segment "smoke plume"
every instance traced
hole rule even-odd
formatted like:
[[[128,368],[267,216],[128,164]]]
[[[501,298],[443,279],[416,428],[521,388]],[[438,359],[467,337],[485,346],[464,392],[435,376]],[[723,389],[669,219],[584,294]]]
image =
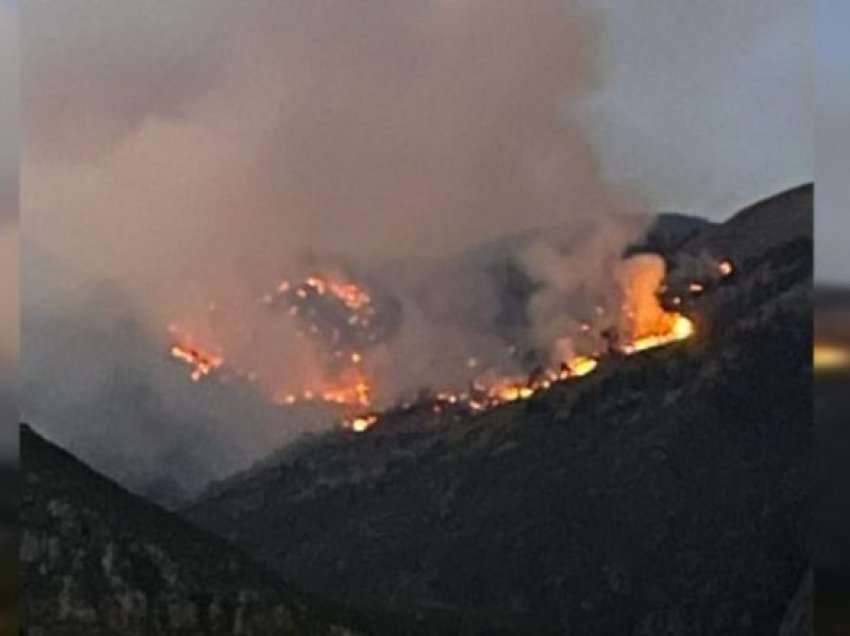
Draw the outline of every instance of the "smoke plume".
[[[192,486],[261,455],[312,426],[255,401],[257,394],[239,386],[193,385],[167,356],[167,325],[176,323],[274,383],[299,384],[317,373],[311,351],[296,339],[293,326],[257,302],[283,278],[309,273],[311,262],[331,262],[366,273],[400,298],[404,320],[394,339],[375,348],[372,365],[396,391],[429,381],[444,381],[459,358],[506,343],[467,321],[434,320],[435,311],[461,315],[462,304],[487,314],[497,293],[489,282],[476,287],[483,261],[468,260],[465,278],[443,277],[441,267],[471,246],[540,228],[557,228],[565,243],[527,241],[510,259],[536,286],[528,307],[533,344],[549,346],[617,286],[610,267],[643,223],[620,224],[620,214],[645,212],[638,193],[603,181],[588,139],[573,111],[598,78],[593,16],[562,0],[523,3],[504,0],[437,0],[426,2],[291,0],[276,3],[187,0],[176,4],[145,0],[128,3],[32,0],[24,9],[29,41],[24,55],[26,138],[22,180],[26,209],[24,415],[95,463],[118,472],[128,456],[140,462],[139,474],[178,469],[174,456],[191,452],[199,468],[184,480]],[[443,302],[427,302],[415,290],[447,288]]]

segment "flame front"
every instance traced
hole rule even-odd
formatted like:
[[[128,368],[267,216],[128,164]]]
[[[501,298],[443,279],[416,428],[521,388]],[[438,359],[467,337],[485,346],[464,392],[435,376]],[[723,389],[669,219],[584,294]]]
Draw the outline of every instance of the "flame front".
[[[301,323],[298,332],[303,335],[309,334],[320,344],[331,343],[328,379],[313,387],[296,389],[280,389],[272,395],[272,402],[285,407],[307,402],[333,405],[349,412],[342,420],[343,427],[356,433],[363,433],[373,428],[380,420],[381,413],[373,409],[373,385],[368,376],[368,342],[374,341],[371,323],[376,314],[372,298],[366,289],[354,283],[324,275],[313,274],[297,285],[285,280],[278,284],[274,293],[264,295],[262,303],[273,305],[281,298],[288,306],[288,315]],[[694,322],[680,311],[667,311],[660,304],[658,293],[664,289],[665,264],[662,258],[652,255],[641,255],[627,260],[620,274],[624,298],[619,325],[612,334],[588,321],[579,323],[578,332],[588,337],[598,330],[609,343],[609,350],[630,355],[689,339],[697,332]],[[479,358],[472,357],[464,360],[467,371],[479,374],[471,380],[468,391],[442,390],[426,401],[436,414],[448,408],[465,409],[469,412],[481,412],[509,403],[526,400],[557,383],[577,379],[591,374],[598,369],[604,352],[597,351],[594,355],[566,355],[551,368],[539,368],[527,376],[495,376],[482,367]],[[190,378],[197,382],[223,365],[224,358],[196,346],[185,335],[178,338],[174,329],[176,341],[171,348],[171,356],[192,367]],[[321,297],[330,298],[336,308],[346,308],[345,321],[357,331],[354,338],[344,342],[336,328],[316,322],[317,305],[304,304]],[[822,348],[815,351],[815,366],[837,366],[850,364],[850,352]],[[717,266],[721,276],[730,276],[735,269],[730,261],[723,261]],[[698,294],[706,289],[702,283],[694,282],[688,287],[692,294]],[[600,307],[596,308],[597,319],[604,321],[610,314]],[[238,376],[251,377],[253,382],[259,381],[255,373],[236,372]],[[353,348],[353,342],[366,340],[366,349]]]
[[[625,354],[630,355],[688,339],[695,334],[695,327],[693,321],[681,314],[673,312],[664,314],[664,326],[653,332],[639,336],[630,342],[623,345],[622,350]]]

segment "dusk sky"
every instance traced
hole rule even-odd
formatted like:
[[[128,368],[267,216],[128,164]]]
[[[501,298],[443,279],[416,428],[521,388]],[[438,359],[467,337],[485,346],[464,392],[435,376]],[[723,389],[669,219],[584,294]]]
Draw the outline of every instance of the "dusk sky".
[[[850,206],[850,124],[847,117],[850,112],[850,66],[847,62],[850,50],[847,34],[850,23],[850,4],[841,0],[818,0],[817,15],[817,107],[815,133],[817,152],[816,241],[816,274],[819,280],[846,284],[850,283],[850,218],[847,211]]]

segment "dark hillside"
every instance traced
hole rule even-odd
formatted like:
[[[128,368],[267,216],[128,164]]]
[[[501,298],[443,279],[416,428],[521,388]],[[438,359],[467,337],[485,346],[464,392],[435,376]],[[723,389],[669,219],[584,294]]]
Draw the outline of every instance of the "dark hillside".
[[[457,413],[397,412],[364,435],[330,434],[269,458],[251,470],[217,485],[185,512],[186,517],[230,539],[301,585],[358,605],[385,604],[405,612],[437,607],[539,617],[554,629],[583,634],[775,634],[807,568],[809,462],[812,446],[811,357],[811,189],[800,188],[753,207],[720,226],[708,226],[676,251],[685,258],[705,251],[735,260],[736,274],[687,300],[686,309],[699,323],[699,335],[691,341],[636,357],[607,360],[598,372],[578,382],[559,385],[526,401],[470,418]]]

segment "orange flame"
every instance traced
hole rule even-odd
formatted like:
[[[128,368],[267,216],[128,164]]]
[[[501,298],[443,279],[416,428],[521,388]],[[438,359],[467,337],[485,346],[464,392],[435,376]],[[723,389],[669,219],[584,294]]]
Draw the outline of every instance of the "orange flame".
[[[378,416],[374,414],[367,414],[365,415],[360,415],[350,418],[345,419],[343,422],[344,427],[357,433],[361,433],[366,431],[374,425],[378,420]]]
[[[692,320],[679,312],[668,312],[661,305],[657,295],[665,279],[665,263],[659,256],[641,255],[625,262],[619,274],[624,296],[618,335],[610,344],[623,354],[630,355],[690,338],[696,333],[696,326]],[[444,390],[438,393],[429,405],[434,414],[458,408],[479,412],[510,403],[525,400],[557,383],[584,377],[596,371],[600,363],[599,356],[568,356],[558,367],[536,371],[529,377],[476,378],[469,391]],[[335,354],[336,359],[350,363],[334,380],[315,387],[298,390],[279,390],[272,397],[276,404],[289,406],[304,402],[320,402],[350,409],[372,409],[373,386],[364,373],[366,353],[338,350]],[[333,295],[351,311],[349,322],[366,326],[373,311],[370,295],[357,284],[315,274],[297,286],[283,280],[277,287],[277,294],[294,293],[305,299],[309,294]],[[191,379],[198,382],[223,364],[223,358],[189,344],[192,339],[182,338],[171,347],[171,355],[192,367]],[[356,433],[367,432],[379,422],[381,414],[373,410],[349,415],[343,419],[342,426]],[[816,365],[839,364],[850,365],[850,353],[843,351],[843,355],[815,349]],[[721,275],[728,276],[735,270],[730,260],[718,264]],[[464,363],[469,370],[479,369],[478,358],[468,358]],[[580,331],[587,334],[594,329],[590,322],[582,322]],[[693,293],[701,293],[705,288],[699,283],[691,283],[690,288]],[[298,305],[290,305],[289,313],[298,314]],[[607,312],[598,306],[595,311],[601,318]]]
[[[220,367],[224,362],[222,358],[205,352],[197,348],[181,344],[174,344],[170,351],[173,358],[180,360],[193,367],[190,375],[191,379],[196,382],[209,375],[216,369]]]
[[[679,313],[666,313],[664,317],[664,327],[655,332],[638,337],[623,346],[622,350],[625,354],[630,355],[658,347],[685,340],[693,336],[696,330],[693,321]]]

